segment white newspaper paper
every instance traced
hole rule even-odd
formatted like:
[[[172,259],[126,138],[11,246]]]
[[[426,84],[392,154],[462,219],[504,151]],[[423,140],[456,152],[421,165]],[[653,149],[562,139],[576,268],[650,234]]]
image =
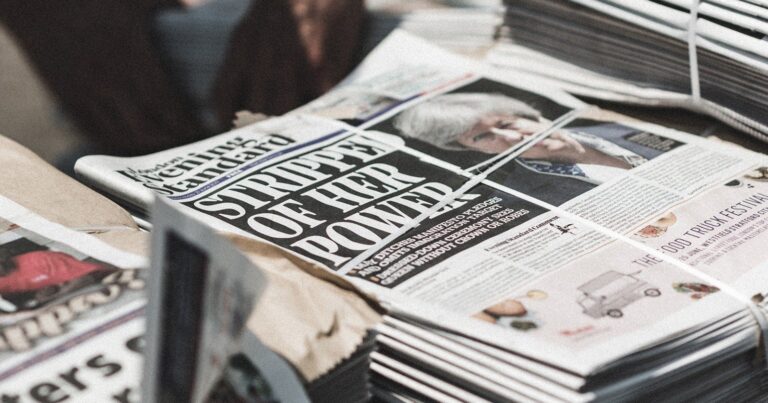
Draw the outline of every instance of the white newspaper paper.
[[[182,401],[199,402],[214,401],[231,401],[238,397],[247,401],[308,402],[302,384],[294,370],[281,358],[262,344],[252,333],[244,331],[246,322],[266,283],[265,275],[223,237],[187,216],[163,201],[158,201],[153,211],[153,238],[152,271],[148,320],[148,358],[145,365],[143,401],[151,402]]]
[[[685,253],[700,261],[694,267],[739,288],[746,278],[760,278],[761,265],[768,260],[768,224],[762,218],[768,199],[764,195],[766,158],[746,151],[719,146],[691,135],[648,124],[609,120],[576,100],[518,77],[501,75],[442,52],[404,34],[396,34],[369,57],[341,88],[292,114],[259,123],[202,142],[138,158],[87,157],[78,162],[78,171],[125,201],[140,202],[149,198],[152,190],[183,206],[184,210],[219,229],[261,238],[352,279],[359,287],[374,294],[396,313],[467,335],[586,376],[623,357],[664,342],[697,327],[743,312],[744,306],[661,255],[660,250],[676,257]],[[278,137],[285,142],[230,170],[218,168],[221,161],[208,153],[235,136],[251,139],[257,145]],[[195,166],[196,181],[180,185],[176,178],[187,178],[185,159],[203,152],[212,160]],[[746,282],[742,291],[750,295],[768,292],[765,280]],[[716,214],[723,229],[708,231],[712,216]],[[677,240],[694,226],[700,238]],[[667,212],[673,212],[680,224],[669,228]],[[749,237],[740,242],[726,237],[735,232]],[[154,178],[125,174],[152,171]]]

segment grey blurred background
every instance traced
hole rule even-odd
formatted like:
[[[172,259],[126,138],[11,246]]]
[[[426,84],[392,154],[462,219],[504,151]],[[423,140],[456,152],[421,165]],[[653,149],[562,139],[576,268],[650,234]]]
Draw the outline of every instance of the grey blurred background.
[[[4,28],[0,24],[0,87],[0,134],[10,138],[29,148],[46,160],[53,163],[80,147],[82,140],[77,130],[62,112],[58,110],[55,102],[33,70],[29,66],[24,56]]]

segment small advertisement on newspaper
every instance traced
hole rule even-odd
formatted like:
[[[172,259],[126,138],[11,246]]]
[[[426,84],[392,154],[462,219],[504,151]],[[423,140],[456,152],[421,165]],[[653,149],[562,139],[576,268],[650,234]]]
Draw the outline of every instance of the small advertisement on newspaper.
[[[742,275],[756,268],[768,260],[768,251],[765,247],[768,242],[768,168],[759,166],[711,189],[683,204],[663,213],[634,232],[633,238],[654,248],[661,252],[726,282],[732,282]]]
[[[566,343],[576,348],[582,348],[616,336],[633,332],[658,322],[666,316],[672,315],[709,295],[718,292],[718,288],[666,263],[650,258],[640,250],[621,243],[615,243],[571,262],[563,268],[529,283],[520,288],[512,284],[507,296],[483,307],[474,313],[472,317],[521,333],[526,333],[562,344]]]

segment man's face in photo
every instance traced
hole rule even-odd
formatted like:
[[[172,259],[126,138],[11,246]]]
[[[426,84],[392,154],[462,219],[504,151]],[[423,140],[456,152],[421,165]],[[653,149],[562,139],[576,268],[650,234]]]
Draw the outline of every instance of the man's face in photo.
[[[549,126],[549,122],[511,115],[494,114],[484,116],[472,129],[460,135],[456,141],[468,149],[489,154],[499,154],[537,133],[544,130]],[[536,144],[521,155],[525,158],[547,160],[555,162],[572,163],[578,155],[584,153],[584,148],[564,131],[558,131]]]

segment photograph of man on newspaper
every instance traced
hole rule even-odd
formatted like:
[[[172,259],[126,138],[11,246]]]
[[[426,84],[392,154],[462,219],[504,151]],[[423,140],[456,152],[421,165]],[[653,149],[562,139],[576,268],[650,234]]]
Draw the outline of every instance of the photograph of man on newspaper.
[[[550,126],[550,123],[571,110],[541,96],[488,79],[481,79],[451,92],[433,97],[404,110],[390,119],[372,127],[371,129],[399,135],[405,139],[408,146],[463,168],[468,168],[481,163],[517,144],[525,138]],[[560,139],[556,141],[576,146],[575,141]]]
[[[584,119],[578,119],[556,131],[490,175],[491,180],[554,205],[560,205],[604,183],[623,177],[629,169],[635,168],[684,143],[622,124]]]

